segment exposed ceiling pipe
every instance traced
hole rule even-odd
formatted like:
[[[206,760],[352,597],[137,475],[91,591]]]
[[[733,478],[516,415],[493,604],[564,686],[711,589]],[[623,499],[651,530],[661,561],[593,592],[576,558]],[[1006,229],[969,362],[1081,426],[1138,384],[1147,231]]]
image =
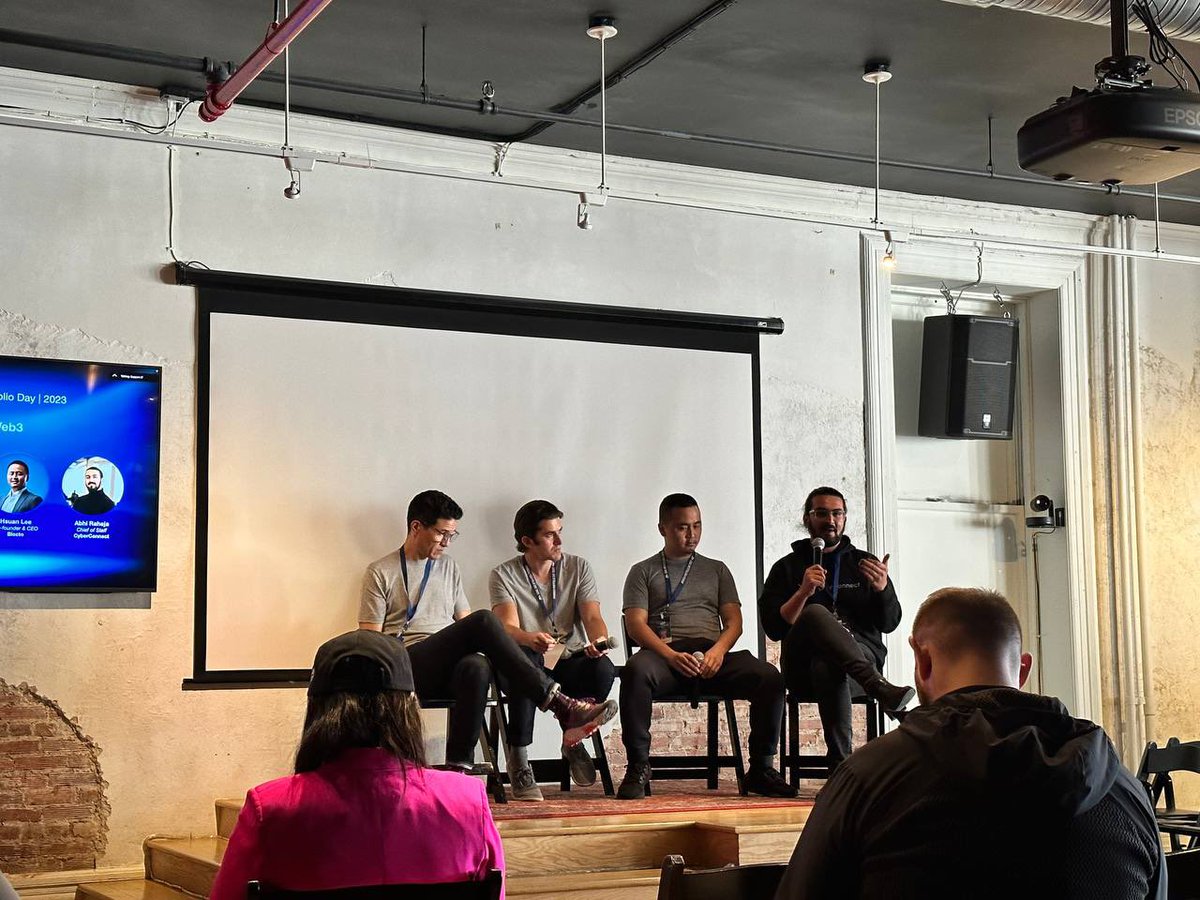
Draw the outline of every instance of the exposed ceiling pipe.
[[[283,22],[272,23],[263,42],[230,77],[218,85],[209,85],[206,96],[199,111],[200,118],[206,122],[212,122],[229,109],[233,102],[255,79],[323,10],[332,0],[303,0]]]
[[[1110,5],[1109,0],[945,0],[957,4],[983,8],[996,7],[1029,12],[1100,25],[1108,25]],[[1158,0],[1155,4],[1159,25],[1168,36],[1189,40],[1200,40],[1200,0]],[[1140,21],[1135,17],[1130,20],[1130,26],[1141,31],[1145,30]]]

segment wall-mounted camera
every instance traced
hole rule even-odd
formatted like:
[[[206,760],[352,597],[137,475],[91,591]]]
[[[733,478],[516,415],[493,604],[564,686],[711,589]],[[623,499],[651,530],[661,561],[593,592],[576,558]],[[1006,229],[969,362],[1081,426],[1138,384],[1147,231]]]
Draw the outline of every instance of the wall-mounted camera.
[[[1035,528],[1047,527],[1052,528],[1065,526],[1065,508],[1056,507],[1053,502],[1047,495],[1040,494],[1031,499],[1029,506],[1035,514],[1025,518],[1026,527]]]

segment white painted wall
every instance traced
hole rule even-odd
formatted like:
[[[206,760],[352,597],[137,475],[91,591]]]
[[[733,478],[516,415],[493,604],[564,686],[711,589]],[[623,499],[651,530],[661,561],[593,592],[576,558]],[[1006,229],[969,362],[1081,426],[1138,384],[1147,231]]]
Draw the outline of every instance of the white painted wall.
[[[493,147],[320,121],[293,125],[293,142],[324,154],[296,202],[282,198],[286,175],[280,160],[216,148],[193,117],[186,117],[174,151],[161,144],[27,127],[0,115],[0,188],[5,226],[0,232],[0,353],[154,362],[165,366],[160,588],[148,610],[44,609],[43,598],[0,595],[0,679],[28,683],[55,700],[98,742],[112,807],[107,865],[135,862],[145,835],[160,831],[212,832],[212,800],[287,771],[304,703],[301,691],[180,692],[191,669],[195,323],[194,293],[162,282],[170,219],[169,161],[174,153],[174,245],[179,255],[222,269],[364,283],[784,318],[786,333],[763,341],[762,376],[765,555],[768,566],[799,535],[800,502],[811,485],[829,483],[845,488],[853,516],[865,508],[863,404],[865,395],[859,233],[870,214],[869,195],[860,190],[633,161],[613,161],[608,170],[615,194],[588,233],[574,227],[576,196],[597,181],[594,158],[548,149],[513,147],[501,178],[492,175]],[[885,195],[885,215],[948,229],[984,228],[1029,239],[1081,240],[1090,220],[1068,214]],[[42,111],[39,122],[79,127],[87,115],[153,116],[162,112],[145,93],[0,70],[7,102]],[[279,118],[266,113],[237,109],[218,123],[216,137],[257,153],[279,143]],[[621,524],[645,530],[648,552],[655,546],[654,522]]]

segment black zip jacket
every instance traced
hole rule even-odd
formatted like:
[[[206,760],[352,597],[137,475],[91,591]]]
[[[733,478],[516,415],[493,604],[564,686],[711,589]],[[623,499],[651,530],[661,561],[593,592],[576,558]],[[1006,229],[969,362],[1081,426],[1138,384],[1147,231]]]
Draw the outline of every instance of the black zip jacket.
[[[854,546],[844,534],[837,551],[822,555],[822,563],[827,572],[827,584],[831,584],[836,557],[840,557],[839,585],[835,602],[828,588],[815,593],[807,602],[828,607],[871,649],[876,665],[881,667],[887,655],[881,635],[895,631],[901,620],[901,609],[891,578],[882,592],[874,592],[857,568],[861,559],[878,559],[873,555]],[[780,609],[800,585],[805,570],[812,564],[813,552],[810,538],[792,543],[793,552],[776,562],[767,577],[759,601],[759,612],[764,630],[771,639],[781,642],[791,627],[780,615]]]
[[[868,743],[845,761],[820,792],[775,898],[847,898],[1012,900],[1016,898],[1135,900],[1165,897],[1165,868],[1154,816],[1144,787],[1123,767],[1103,730],[1091,721],[1071,718],[1059,700],[1004,687],[978,686],[959,689],[908,714],[899,729]]]

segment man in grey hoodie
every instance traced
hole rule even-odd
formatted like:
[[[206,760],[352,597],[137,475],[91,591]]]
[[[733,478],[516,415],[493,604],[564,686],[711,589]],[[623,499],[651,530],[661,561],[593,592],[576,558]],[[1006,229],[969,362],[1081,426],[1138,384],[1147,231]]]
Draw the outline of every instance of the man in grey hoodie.
[[[1020,692],[1032,661],[1021,649],[1021,629],[1016,615],[1002,595],[979,589],[947,588],[930,595],[916,615],[910,640],[915,656],[916,686],[922,705],[907,715],[899,728],[851,754],[822,790],[795,849],[775,898],[988,898],[1037,897],[1122,899],[1166,898],[1166,871],[1155,821],[1145,790],[1121,764],[1103,729],[1090,721],[1072,718],[1059,700]]]

